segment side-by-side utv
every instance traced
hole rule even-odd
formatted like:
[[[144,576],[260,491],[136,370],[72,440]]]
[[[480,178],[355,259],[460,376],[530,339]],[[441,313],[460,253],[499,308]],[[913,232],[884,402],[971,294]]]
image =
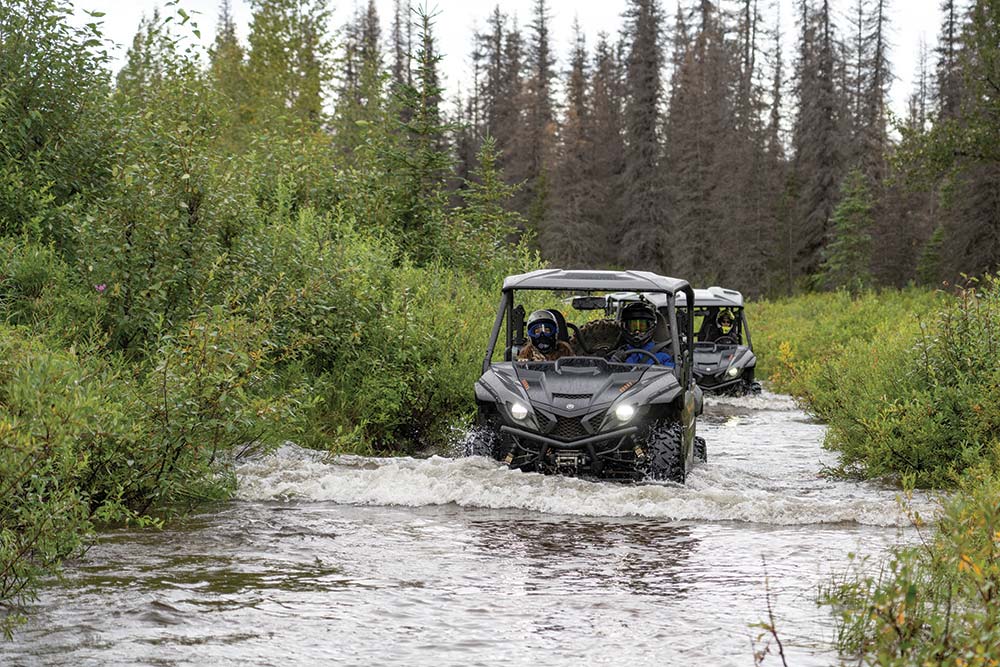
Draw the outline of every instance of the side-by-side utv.
[[[696,419],[702,408],[702,393],[694,380],[694,335],[690,304],[694,302],[694,292],[686,281],[640,271],[548,270],[510,276],[505,280],[480,379],[474,384],[478,411],[476,436],[468,440],[467,453],[490,456],[520,470],[630,480],[650,478],[683,482],[695,459],[706,459],[704,440],[695,437]],[[623,291],[655,295],[659,301],[652,336],[657,353],[630,347],[616,320],[606,317],[607,295]],[[526,345],[525,315],[539,310],[552,315],[559,341],[559,357],[550,359],[541,355],[522,360]]]
[[[746,319],[743,295],[737,291],[714,286],[708,289],[694,289],[694,309],[690,312],[694,319],[694,364],[693,373],[698,385],[705,391],[714,394],[737,395],[756,394],[761,391],[761,384],[755,380],[756,357],[753,351],[749,327]],[[624,292],[608,295],[607,315],[614,316],[624,305],[645,298],[661,308],[666,304],[660,295]],[[679,303],[687,306],[687,293],[679,295]]]
[[[761,384],[754,379],[757,359],[753,351],[749,327],[746,319],[743,295],[737,291],[714,286],[706,289],[694,289],[694,314],[696,325],[694,355],[695,359],[694,374],[699,385],[706,391],[716,394],[743,395],[761,393]],[[731,323],[727,327],[724,320],[727,315]]]

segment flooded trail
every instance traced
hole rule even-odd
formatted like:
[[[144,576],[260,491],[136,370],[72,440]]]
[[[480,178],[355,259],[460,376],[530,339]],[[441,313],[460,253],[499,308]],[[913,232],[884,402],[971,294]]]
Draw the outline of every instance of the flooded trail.
[[[291,445],[239,468],[239,498],[157,532],[106,532],[82,560],[68,565],[65,581],[45,588],[28,625],[0,649],[0,665],[311,665],[580,665],[753,665],[750,624],[766,619],[764,575],[768,575],[779,629],[792,665],[837,665],[831,613],[815,604],[817,588],[847,564],[849,552],[876,555],[913,534],[891,488],[825,479],[816,474],[836,459],[820,447],[824,430],[784,397],[767,394],[754,398],[711,401],[699,428],[709,445],[709,462],[694,469],[685,488],[669,484],[621,485],[513,472],[483,458],[378,459],[345,456],[332,460]],[[931,502],[917,498],[918,508],[930,512]]]

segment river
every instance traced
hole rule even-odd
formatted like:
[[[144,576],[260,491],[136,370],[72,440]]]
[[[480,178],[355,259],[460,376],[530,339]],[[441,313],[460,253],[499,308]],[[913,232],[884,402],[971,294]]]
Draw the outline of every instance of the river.
[[[685,487],[668,484],[624,485],[512,472],[483,458],[327,458],[291,445],[238,467],[238,498],[155,531],[105,531],[83,558],[67,564],[64,580],[44,586],[27,625],[0,646],[1,665],[468,665],[753,665],[754,624],[766,619],[765,572],[780,634],[791,666],[836,665],[833,615],[815,602],[818,588],[848,565],[851,552],[877,557],[892,545],[915,537],[891,490],[874,484],[829,480],[818,473],[837,459],[821,447],[824,429],[784,397],[766,393],[758,397],[710,400],[698,431],[708,441],[709,463],[696,466]],[[932,510],[929,499],[914,500],[924,514]],[[763,664],[781,665],[773,654]]]

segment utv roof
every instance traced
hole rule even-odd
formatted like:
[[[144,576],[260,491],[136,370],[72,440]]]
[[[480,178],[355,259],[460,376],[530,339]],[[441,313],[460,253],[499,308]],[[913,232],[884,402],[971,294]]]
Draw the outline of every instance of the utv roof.
[[[744,304],[744,298],[740,292],[715,286],[704,289],[694,289],[695,307],[707,307],[720,306],[734,308],[742,308]],[[616,301],[623,301],[638,300],[639,294],[624,292],[608,296]],[[657,306],[663,305],[662,298],[655,294],[642,296]],[[687,302],[685,293],[679,293],[677,303],[683,305]]]
[[[708,307],[713,306],[744,307],[744,296],[738,291],[727,289],[717,286],[713,286],[706,289],[694,289],[695,305]]]
[[[675,293],[689,285],[687,281],[644,271],[614,271],[543,269],[528,273],[509,276],[504,281],[503,290],[525,289],[626,291],[639,292],[662,292]]]

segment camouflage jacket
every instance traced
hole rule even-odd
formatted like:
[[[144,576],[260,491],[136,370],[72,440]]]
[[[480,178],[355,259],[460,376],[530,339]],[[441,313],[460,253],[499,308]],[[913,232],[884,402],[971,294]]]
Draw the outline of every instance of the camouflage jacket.
[[[567,342],[559,340],[557,344],[556,348],[547,354],[544,354],[539,350],[529,341],[527,345],[521,349],[517,357],[517,361],[553,361],[562,357],[576,355],[573,349]]]

